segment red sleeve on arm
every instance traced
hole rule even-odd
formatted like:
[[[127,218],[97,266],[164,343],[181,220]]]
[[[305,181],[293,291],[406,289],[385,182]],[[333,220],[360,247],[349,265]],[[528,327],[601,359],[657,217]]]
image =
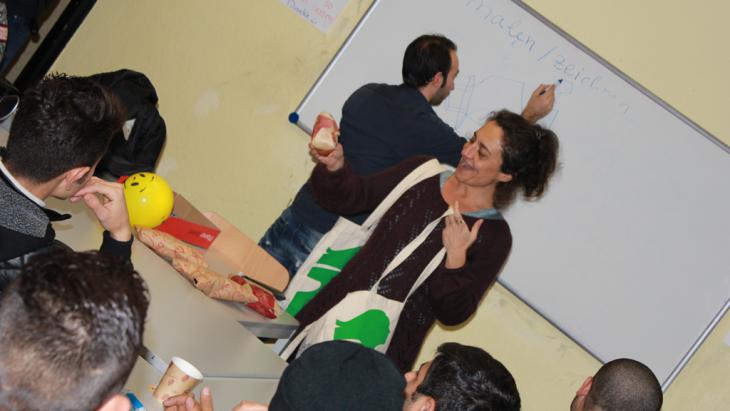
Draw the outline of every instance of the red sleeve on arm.
[[[413,157],[383,171],[369,176],[361,176],[354,173],[346,162],[343,168],[335,172],[329,172],[324,165],[318,164],[314,169],[311,177],[312,189],[316,202],[325,209],[343,215],[357,214],[374,210],[395,186],[413,170],[426,161],[431,157],[420,156]]]
[[[457,269],[446,269],[443,264],[434,273],[429,280],[429,296],[435,317],[445,325],[456,325],[465,321],[473,314],[486,291],[495,280],[503,265],[509,253],[511,246],[511,236],[505,221],[492,221],[486,220],[479,232],[481,239],[467,251],[467,261],[465,265]],[[477,220],[468,217],[470,226]]]

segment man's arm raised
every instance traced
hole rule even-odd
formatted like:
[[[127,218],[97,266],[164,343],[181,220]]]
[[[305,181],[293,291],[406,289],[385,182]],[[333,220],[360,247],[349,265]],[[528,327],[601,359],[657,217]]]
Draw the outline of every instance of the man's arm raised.
[[[521,115],[531,123],[535,123],[550,113],[553,107],[555,99],[555,90],[556,86],[553,84],[540,84],[533,92]]]

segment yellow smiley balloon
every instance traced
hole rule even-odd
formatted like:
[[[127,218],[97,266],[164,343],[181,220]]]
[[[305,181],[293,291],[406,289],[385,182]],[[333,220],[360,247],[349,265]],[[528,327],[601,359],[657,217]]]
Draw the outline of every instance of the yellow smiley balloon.
[[[125,180],[124,185],[124,192],[131,225],[152,228],[156,227],[166,220],[170,215],[173,209],[174,197],[172,190],[166,181],[158,175],[148,172],[141,172],[132,175]]]

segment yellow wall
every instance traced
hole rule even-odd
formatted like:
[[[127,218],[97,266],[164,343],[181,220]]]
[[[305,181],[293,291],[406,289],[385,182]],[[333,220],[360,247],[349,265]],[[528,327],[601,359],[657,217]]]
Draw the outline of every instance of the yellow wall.
[[[160,109],[168,124],[168,142],[158,171],[201,208],[217,210],[254,238],[258,238],[286,205],[307,176],[311,164],[307,154],[305,134],[285,121],[287,114],[294,109],[371,2],[367,0],[351,0],[331,31],[324,35],[283,6],[280,0],[149,1],[133,0],[100,0],[58,61],[53,69],[75,74],[89,74],[126,67],[145,72],[157,87],[161,98]],[[730,12],[730,6],[719,0],[698,2],[664,1],[531,0],[527,3],[721,139],[730,145],[730,129],[724,125],[730,103],[730,84],[725,77],[730,71],[730,49],[725,43],[730,36],[730,30],[723,20]],[[440,341],[453,340],[484,346],[513,371],[521,391],[525,410],[565,410],[584,376],[594,373],[599,364],[520,301],[497,285],[484,301],[473,322],[452,334],[436,329],[425,343],[420,359],[428,359]],[[730,331],[730,320],[727,316],[666,394],[665,410],[718,410],[730,407],[730,347],[722,341]]]

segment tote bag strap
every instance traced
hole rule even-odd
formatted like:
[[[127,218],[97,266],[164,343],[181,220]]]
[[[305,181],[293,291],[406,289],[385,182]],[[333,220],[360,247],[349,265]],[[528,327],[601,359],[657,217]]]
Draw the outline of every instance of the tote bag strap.
[[[381,281],[393,270],[397,267],[415,251],[426,239],[445,216],[453,214],[453,210],[450,206],[442,215],[427,225],[418,236],[402,249],[391,261],[386,268],[381,276],[376,283],[371,289],[377,291]],[[437,267],[441,260],[436,258],[440,255],[442,259],[446,249],[442,249],[431,261],[424,270],[419,278],[416,282],[420,285],[430,274],[430,272],[425,275],[425,278],[421,278],[430,266],[435,265],[431,271]]]
[[[438,174],[447,169],[448,166],[441,165],[437,159],[432,159],[417,167],[407,175],[404,179],[399,182],[383,200],[370,215],[362,225],[363,230],[368,230],[378,222],[389,208],[394,204],[403,193],[416,184],[426,179]]]
[[[408,299],[419,286],[425,282],[428,278],[438,267],[446,254],[446,248],[441,248],[432,259],[414,283],[405,299],[403,300],[404,304]]]
[[[310,330],[312,324],[309,324],[295,337],[292,339],[290,339],[288,343],[284,349],[279,355],[283,360],[287,361],[289,357],[293,355],[295,351],[304,340],[308,334]]]

